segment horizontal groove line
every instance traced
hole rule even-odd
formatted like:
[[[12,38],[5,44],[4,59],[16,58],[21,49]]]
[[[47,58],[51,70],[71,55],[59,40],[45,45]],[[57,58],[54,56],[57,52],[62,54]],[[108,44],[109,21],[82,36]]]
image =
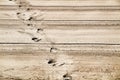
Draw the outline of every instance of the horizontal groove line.
[[[48,10],[120,10],[120,6],[32,6],[32,5],[27,8],[30,8],[32,10],[36,9],[35,10],[37,9]],[[1,10],[16,10],[18,6],[19,5],[0,5]],[[24,8],[24,5],[23,6]],[[7,9],[7,7],[8,7],[8,8]]]
[[[116,5],[112,6],[114,5],[110,6],[104,6],[106,5],[100,6],[91,5],[89,6],[36,6],[32,5],[29,7],[120,7],[118,4],[118,6]],[[12,7],[20,6],[18,5],[0,5],[0,7],[3,6],[14,6]]]
[[[120,7],[120,6],[32,6],[35,7]]]
[[[34,44],[47,45],[120,45],[120,44],[108,43],[4,43],[0,42],[0,44]]]
[[[38,21],[120,21],[120,20],[32,20],[30,21],[27,22]],[[18,19],[0,19],[0,20],[4,20],[7,21],[5,20],[16,21],[21,21]]]
[[[118,26],[120,26],[120,24],[114,24],[116,23],[112,24],[67,24],[63,23],[65,24],[42,24],[42,26],[67,26],[65,27],[70,26],[97,26],[95,27],[100,26],[115,26],[113,27]],[[13,26],[23,26],[23,25],[17,24],[0,24],[0,26],[10,26],[8,27]],[[25,23],[24,26],[29,26],[26,24]],[[41,26],[41,23],[40,25],[38,24],[37,26]],[[34,25],[33,23],[32,25]]]
[[[120,21],[120,20],[113,20],[115,19],[111,20],[107,19],[109,20],[44,20],[47,21]],[[20,19],[4,19],[0,18],[0,20],[15,20],[15,21]]]
[[[89,23],[46,23],[42,24],[42,27],[43,26],[67,26],[65,27],[70,26],[115,26],[113,27],[117,26],[120,26],[120,23],[109,23],[111,22],[107,23],[94,23],[96,22],[92,23],[93,22]],[[12,24],[2,24],[4,23],[0,24],[0,26],[24,26],[22,25],[27,26],[29,26],[26,24],[31,24],[31,26],[36,25],[31,23],[22,24],[18,23],[16,24],[10,23]],[[41,26],[41,25],[41,24],[37,23],[36,22],[37,26]]]

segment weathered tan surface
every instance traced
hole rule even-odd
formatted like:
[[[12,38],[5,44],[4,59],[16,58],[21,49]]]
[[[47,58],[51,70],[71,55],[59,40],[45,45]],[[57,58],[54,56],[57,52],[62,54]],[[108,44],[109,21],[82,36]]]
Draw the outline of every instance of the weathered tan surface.
[[[10,0],[12,1],[6,0],[0,0],[0,80],[120,80],[120,0]]]

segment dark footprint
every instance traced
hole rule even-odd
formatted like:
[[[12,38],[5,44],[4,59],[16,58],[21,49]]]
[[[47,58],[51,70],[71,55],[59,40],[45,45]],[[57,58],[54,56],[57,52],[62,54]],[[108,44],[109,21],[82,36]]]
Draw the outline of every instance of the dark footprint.
[[[40,42],[38,41],[42,40],[35,37],[33,37],[32,40],[36,42]]]
[[[48,62],[48,64],[51,64],[57,62],[53,59],[50,59]]]
[[[63,76],[63,80],[72,80],[72,76],[68,75],[68,73],[64,75]]]

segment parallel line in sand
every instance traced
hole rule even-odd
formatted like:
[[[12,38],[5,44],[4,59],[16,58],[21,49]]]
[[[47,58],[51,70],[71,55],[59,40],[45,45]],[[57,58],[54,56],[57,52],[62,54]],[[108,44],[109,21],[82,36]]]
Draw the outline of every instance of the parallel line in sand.
[[[55,43],[52,45],[120,45],[120,44],[107,43]],[[0,44],[34,44],[47,45],[51,45],[51,43],[8,43],[0,42]]]
[[[32,10],[69,10],[71,11],[74,10],[72,11],[77,10],[75,11],[79,10],[77,11],[82,10],[120,10],[120,6],[32,6],[32,5],[28,7],[25,8],[30,8]],[[17,10],[19,6],[20,5],[0,5],[0,9],[3,10]],[[23,4],[23,6],[24,6],[24,5]]]

